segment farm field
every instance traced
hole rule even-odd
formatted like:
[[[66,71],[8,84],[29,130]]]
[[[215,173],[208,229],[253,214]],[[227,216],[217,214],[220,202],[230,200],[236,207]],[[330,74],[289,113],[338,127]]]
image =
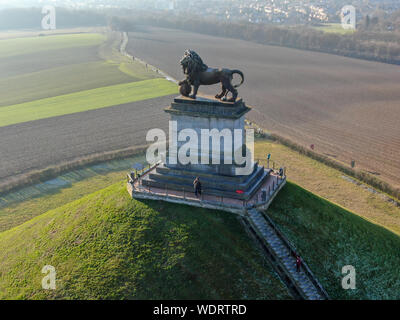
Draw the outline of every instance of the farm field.
[[[235,39],[222,38],[169,29],[149,28],[144,32],[129,32],[128,52],[158,67],[177,79],[182,79],[183,75],[179,63],[185,49],[192,49],[199,53],[206,65],[243,70],[246,79],[239,93],[249,105],[254,107],[248,118],[269,131],[277,133],[307,147],[314,143],[316,151],[348,165],[353,158],[356,162],[356,168],[363,169],[400,188],[400,92],[399,88],[400,74],[398,66],[349,58],[326,54],[280,47],[267,46]],[[199,91],[214,95],[219,89],[216,85],[211,88],[201,87]]]
[[[0,233],[0,299],[210,299],[290,299],[287,289],[272,270],[268,263],[256,248],[235,216],[228,213],[159,202],[131,200],[122,181],[104,189],[45,213],[13,229]],[[42,267],[49,264],[57,269],[57,290],[41,290]]]
[[[149,80],[140,81],[82,91],[34,101],[0,108],[0,127],[8,126],[13,124],[49,118],[103,108],[133,102],[146,100],[161,96],[169,95],[177,91],[176,85],[171,82],[164,79],[153,79]]]
[[[170,103],[172,94],[177,94],[177,87],[140,63],[119,54],[120,34],[103,30],[80,29],[71,34],[60,30],[40,36],[29,33],[16,33],[14,38],[0,37],[0,68],[2,72],[0,76],[0,129],[2,136],[0,143],[1,154],[0,163],[0,182],[3,186],[10,179],[17,179],[34,170],[39,170],[58,163],[77,159],[81,157],[143,144],[147,130],[151,128],[165,126],[166,120],[162,109]]]
[[[11,39],[29,37],[35,37],[39,35],[44,36],[48,36],[64,34],[70,34],[93,33],[103,33],[107,30],[105,27],[77,27],[73,28],[58,28],[54,30],[44,30],[40,29],[32,30],[21,30],[17,29],[13,30],[0,30],[0,40],[7,39]]]
[[[1,45],[0,54],[0,67],[2,71],[0,78],[0,106],[8,106],[30,101],[108,86],[143,80],[158,78],[160,76],[145,69],[145,67],[118,54],[117,49],[120,39],[119,33],[108,32],[103,34],[93,33],[65,34],[40,37],[28,37],[0,40]]]
[[[86,90],[133,81],[132,77],[127,74],[122,74],[115,64],[99,61],[92,61],[47,69],[40,71],[4,78],[0,78],[0,107],[12,105],[66,94]],[[79,82],[76,76],[79,75]],[[82,69],[86,72],[81,73]]]
[[[64,34],[53,36],[42,36],[6,39],[1,40],[0,58],[3,58],[11,56],[15,56],[22,53],[25,54],[31,54],[41,52],[50,52],[53,50],[81,47],[88,47],[102,44],[105,40],[105,35],[98,33],[85,33],[81,34]]]
[[[162,108],[167,107],[174,95],[140,101],[56,117],[26,122],[8,126],[0,127],[0,134],[2,138],[0,142],[0,149],[5,150],[0,159],[0,180],[5,181],[14,179],[30,171],[47,167],[61,162],[74,160],[84,156],[136,146],[144,145],[147,130],[151,128],[161,128],[167,131],[168,125],[168,119]]]
[[[344,29],[341,24],[342,23],[325,23],[327,24],[322,24],[319,26],[313,27],[314,29],[328,33],[346,34],[350,34],[355,32],[354,30],[350,29]]]

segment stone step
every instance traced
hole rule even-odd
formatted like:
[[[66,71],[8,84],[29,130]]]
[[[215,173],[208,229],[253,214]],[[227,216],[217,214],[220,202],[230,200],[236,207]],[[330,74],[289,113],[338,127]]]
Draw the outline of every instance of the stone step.
[[[232,191],[232,184],[230,187],[231,190],[221,189],[215,188],[211,185],[207,186],[206,184],[202,183],[203,194],[229,198],[243,200],[245,201],[250,199],[259,188],[265,181],[269,175],[269,171],[261,171],[261,175],[255,183],[250,186],[248,190],[244,190],[244,193],[237,193],[234,187]],[[193,192],[193,181],[189,182],[171,178],[167,179],[163,176],[147,175],[142,178],[142,185],[146,187],[154,187],[162,189],[175,190]]]
[[[254,183],[264,175],[265,176],[269,175],[269,170],[264,170],[264,167],[257,166],[252,174],[244,177],[240,176],[228,177],[231,179],[226,179],[227,176],[223,175],[201,174],[202,173],[197,174],[189,171],[179,170],[169,170],[158,168],[152,173],[149,174],[151,180],[157,180],[169,183],[171,180],[179,183],[180,184],[185,184],[193,188],[193,182],[196,176],[199,176],[203,189],[214,189],[235,191],[239,189],[244,190],[249,190]]]
[[[168,175],[180,175],[193,177],[192,182],[196,175],[203,179],[212,182],[221,180],[221,177],[225,181],[238,183],[243,183],[248,180],[250,176],[254,175],[258,170],[262,170],[263,167],[258,165],[256,161],[253,171],[250,175],[246,176],[235,176],[237,175],[231,176],[227,175],[219,176],[214,173],[210,172],[206,172],[193,169],[194,170],[187,170],[183,168],[175,168],[171,166],[167,166],[164,164],[159,165],[156,170],[156,172],[161,174]],[[273,170],[269,169],[264,169],[270,173]]]

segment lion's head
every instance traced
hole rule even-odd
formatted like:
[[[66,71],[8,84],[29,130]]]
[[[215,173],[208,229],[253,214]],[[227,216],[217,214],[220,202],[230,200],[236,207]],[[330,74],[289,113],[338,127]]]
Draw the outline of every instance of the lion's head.
[[[188,76],[188,78],[193,78],[193,77],[196,73],[201,72],[207,70],[207,65],[205,65],[200,57],[195,51],[191,50],[186,50],[184,55],[180,62],[181,65],[183,70],[184,74]]]

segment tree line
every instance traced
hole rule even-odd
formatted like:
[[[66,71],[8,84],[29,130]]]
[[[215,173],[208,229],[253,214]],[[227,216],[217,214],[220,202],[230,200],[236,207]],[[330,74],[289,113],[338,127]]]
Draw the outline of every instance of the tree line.
[[[247,21],[223,21],[186,14],[182,15],[168,13],[127,10],[81,10],[62,8],[56,8],[56,20],[57,28],[66,28],[90,26],[109,26],[114,30],[131,32],[143,25],[178,29],[217,36],[234,38],[251,41],[263,44],[282,46],[306,50],[317,51],[364,59],[396,64],[400,64],[400,12],[392,15],[389,19],[377,14],[372,17],[367,16],[359,25],[357,32],[342,34],[325,32],[309,26],[298,26],[251,23]],[[41,29],[41,21],[44,16],[41,12],[41,8],[5,9],[0,11],[0,30],[13,29]]]
[[[193,16],[181,16],[169,14],[152,14],[141,12],[126,16],[113,17],[111,26],[114,30],[127,31],[133,31],[141,25],[178,29],[217,36],[235,38],[270,45],[282,46],[306,50],[318,51],[328,53],[395,64],[400,64],[400,32],[379,30],[361,27],[353,33],[329,33],[307,26],[279,26],[268,24],[250,23],[246,21],[229,22],[210,19],[204,19]]]

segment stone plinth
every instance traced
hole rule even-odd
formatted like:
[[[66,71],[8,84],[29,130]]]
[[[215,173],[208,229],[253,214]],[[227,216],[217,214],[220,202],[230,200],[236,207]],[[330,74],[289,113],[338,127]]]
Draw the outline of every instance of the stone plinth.
[[[225,102],[199,97],[195,100],[183,97],[177,97],[165,111],[170,114],[170,120],[175,123],[168,135],[176,137],[186,129],[190,129],[197,134],[199,140],[181,141],[174,139],[170,142],[169,154],[163,164],[159,165],[155,170],[143,178],[142,183],[145,186],[164,188],[171,190],[181,190],[192,191],[194,178],[199,176],[204,194],[244,200],[250,199],[258,190],[271,172],[253,163],[248,175],[237,175],[238,169],[244,166],[235,162],[234,152],[244,153],[245,147],[245,135],[244,126],[245,114],[250,110],[240,98],[234,103]],[[177,154],[185,144],[197,151],[189,153],[197,158],[197,163],[183,164],[173,159],[178,159]],[[213,130],[219,132],[224,138],[218,139],[220,143],[216,143],[211,137],[202,135],[206,129],[207,133]],[[234,131],[240,132],[242,144],[234,145]],[[205,141],[208,141],[209,149],[203,148]],[[232,139],[229,139],[229,135],[223,136],[229,132]],[[203,163],[206,158],[209,163]]]
[[[165,109],[165,112],[169,113],[172,115],[186,115],[191,117],[212,118],[239,119],[247,113],[250,109],[245,104],[242,99],[238,99],[235,103],[209,99],[208,98],[198,97],[194,100],[189,98],[180,96],[180,97],[175,98],[173,103],[169,107]],[[173,119],[173,116],[170,118]]]

